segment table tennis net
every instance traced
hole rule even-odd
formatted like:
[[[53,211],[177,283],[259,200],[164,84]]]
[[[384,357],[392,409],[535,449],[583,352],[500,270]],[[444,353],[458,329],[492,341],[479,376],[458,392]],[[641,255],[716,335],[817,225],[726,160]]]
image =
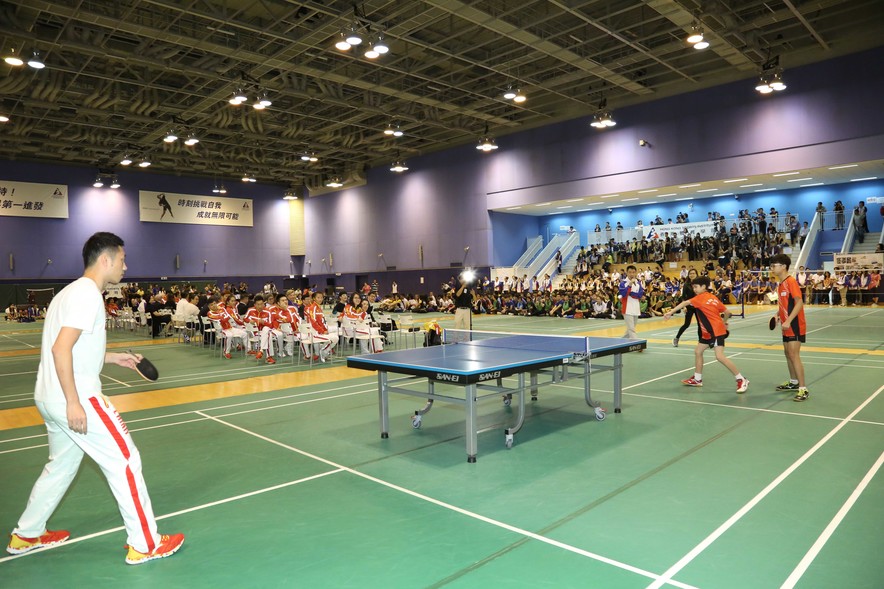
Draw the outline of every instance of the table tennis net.
[[[442,338],[444,344],[468,344],[476,346],[489,347],[504,349],[515,349],[545,352],[581,354],[590,354],[589,338],[576,336],[557,336],[480,331],[445,329]]]

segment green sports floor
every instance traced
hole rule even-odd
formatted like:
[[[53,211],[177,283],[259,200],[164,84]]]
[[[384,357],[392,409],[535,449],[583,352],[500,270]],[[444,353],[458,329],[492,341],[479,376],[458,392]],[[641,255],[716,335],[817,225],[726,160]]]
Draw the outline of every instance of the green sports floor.
[[[147,354],[162,373],[156,384],[114,365],[106,368],[105,392],[131,404],[149,398],[151,407],[123,412],[139,450],[161,533],[185,532],[186,542],[176,556],[136,567],[125,566],[121,519],[102,475],[88,458],[49,526],[72,531],[68,543],[17,557],[0,556],[0,588],[101,587],[512,588],[883,588],[884,579],[884,393],[884,308],[807,308],[809,335],[803,354],[811,398],[802,404],[773,389],[788,375],[778,335],[767,330],[768,311],[733,319],[727,353],[751,382],[748,394],[735,395],[733,377],[707,353],[703,389],[684,388],[679,381],[693,373],[693,326],[676,349],[669,343],[680,321],[640,320],[641,335],[650,341],[646,353],[625,355],[623,413],[613,414],[611,373],[593,376],[592,396],[610,411],[600,423],[583,401],[581,380],[543,387],[511,449],[505,449],[503,431],[515,413],[494,398],[479,404],[479,452],[476,464],[465,462],[463,407],[438,403],[416,431],[410,422],[420,399],[391,395],[391,438],[380,439],[375,375],[331,365],[269,367],[246,357],[224,362],[212,350],[167,340],[156,346],[137,333],[111,331],[109,344]],[[31,415],[40,325],[0,325],[0,529],[11,531],[48,456],[43,426],[14,424]],[[622,322],[479,316],[475,329],[526,333],[621,335]],[[302,385],[308,375],[326,382]]]

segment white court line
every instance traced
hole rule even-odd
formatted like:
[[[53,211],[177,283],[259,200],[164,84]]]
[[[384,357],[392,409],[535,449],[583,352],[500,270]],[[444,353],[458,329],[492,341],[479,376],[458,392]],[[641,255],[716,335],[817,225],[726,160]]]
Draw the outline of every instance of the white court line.
[[[197,413],[228,427],[320,462],[391,489],[480,521],[547,544],[626,570],[651,579],[661,579],[656,574],[622,562],[566,544],[509,524],[482,515],[400,486],[378,478],[344,466],[291,446],[215,417],[209,416],[197,411]],[[689,585],[668,579],[667,583],[683,589],[697,589]]]
[[[35,370],[33,371],[16,372],[12,373],[0,373],[0,377],[14,376],[30,374],[35,374],[38,372]]]
[[[783,584],[780,589],[792,589],[801,578],[807,569],[822,549],[873,478],[884,462],[884,451],[880,456],[824,530]]]
[[[631,393],[623,392],[624,396],[644,398],[690,404],[703,405],[723,408],[785,415],[795,417],[803,417],[839,421],[844,418],[840,417],[805,413],[801,413],[763,408],[734,405],[689,399],[684,399],[637,393]],[[878,426],[884,426],[884,422],[880,422],[861,420],[852,420],[852,423],[860,423]],[[582,391],[584,387],[576,387],[568,385],[556,384],[552,386]],[[598,389],[592,389],[592,393],[598,393],[613,394],[613,391]],[[790,398],[784,396],[783,399]]]
[[[671,580],[671,578],[689,564],[716,540],[733,526],[823,446],[862,410],[884,390],[883,384],[852,412],[804,454],[733,515],[671,567],[646,589],[658,589]]]
[[[36,348],[37,346],[29,344],[23,341],[16,338],[14,338],[8,335],[3,334],[3,337],[22,344],[29,347],[30,348]]]
[[[132,385],[114,378],[105,374],[100,374],[100,377],[103,377],[118,383],[126,387],[131,387]]]
[[[358,395],[376,391],[376,386],[374,388],[326,397],[298,401],[277,405],[246,410],[224,414],[219,417],[225,417],[281,408]],[[206,420],[202,418],[148,426],[139,428],[129,428],[130,433],[138,432],[193,423]],[[46,447],[49,444],[38,444],[40,445],[25,446],[18,448],[0,451],[0,455],[19,452]],[[12,441],[38,437],[46,437],[45,433],[40,435],[30,436],[4,441]],[[202,414],[195,410],[176,414],[174,415]],[[215,409],[208,408],[201,411],[211,411]],[[132,422],[127,422],[127,425]]]
[[[155,517],[158,521],[178,516],[184,514],[232,502],[310,481],[343,471],[343,469],[335,469],[329,471],[253,491],[185,509]],[[5,562],[59,548],[116,532],[125,530],[124,525],[71,539],[63,543],[45,547],[22,554],[0,557],[0,564]]]

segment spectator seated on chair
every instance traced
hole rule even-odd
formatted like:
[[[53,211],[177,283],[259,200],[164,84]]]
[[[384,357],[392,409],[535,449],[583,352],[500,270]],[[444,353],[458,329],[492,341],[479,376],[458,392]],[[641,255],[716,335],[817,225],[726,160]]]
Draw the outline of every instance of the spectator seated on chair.
[[[266,356],[266,362],[271,365],[276,363],[270,341],[271,335],[276,338],[276,331],[279,335],[278,340],[281,348],[282,340],[282,333],[277,326],[278,324],[273,313],[269,309],[265,308],[265,301],[263,295],[258,294],[254,298],[254,306],[248,310],[244,319],[255,327],[260,339],[259,351],[256,355],[256,359],[260,360]]]
[[[324,299],[323,293],[318,292],[313,294],[312,299],[307,302],[304,307],[304,315],[310,329],[314,343],[314,354],[313,359],[325,362],[332,353],[338,342],[339,335],[330,331],[327,324],[321,307]]]
[[[207,317],[214,322],[218,322],[225,337],[225,350],[224,355],[226,359],[231,359],[231,347],[234,339],[239,339],[242,345],[245,345],[248,337],[245,329],[237,324],[235,320],[230,314],[227,308],[221,305],[220,301],[216,297],[211,297],[208,302],[209,311]]]

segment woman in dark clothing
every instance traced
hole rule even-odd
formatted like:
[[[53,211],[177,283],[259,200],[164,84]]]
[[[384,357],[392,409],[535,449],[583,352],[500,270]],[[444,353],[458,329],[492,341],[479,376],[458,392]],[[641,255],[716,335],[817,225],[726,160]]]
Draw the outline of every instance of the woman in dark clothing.
[[[683,324],[679,329],[676,336],[673,338],[672,343],[674,347],[678,347],[680,337],[681,337],[686,329],[690,326],[692,317],[695,313],[693,306],[689,305],[685,308],[685,316]],[[693,279],[698,277],[697,271],[692,267],[688,272],[688,276],[683,285],[681,301],[687,300],[695,296],[693,290],[691,283]]]

